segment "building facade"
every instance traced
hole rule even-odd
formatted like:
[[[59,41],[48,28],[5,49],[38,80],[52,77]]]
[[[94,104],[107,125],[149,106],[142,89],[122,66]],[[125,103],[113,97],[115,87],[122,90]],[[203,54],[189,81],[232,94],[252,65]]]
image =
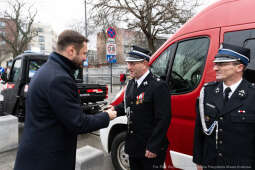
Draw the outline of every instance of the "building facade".
[[[39,52],[46,54],[48,54],[55,50],[56,49],[57,35],[50,26],[46,25],[38,24],[34,24],[34,26],[37,30],[38,31],[38,35],[32,39],[32,40],[29,44],[29,45],[28,49],[32,51]]]
[[[11,51],[11,47],[1,38],[1,36],[3,36],[10,40],[14,40],[14,33],[17,32],[15,23],[11,20],[4,18],[0,18],[0,35],[1,33],[0,39],[0,65],[4,67],[6,67],[6,61],[12,58],[10,51]]]

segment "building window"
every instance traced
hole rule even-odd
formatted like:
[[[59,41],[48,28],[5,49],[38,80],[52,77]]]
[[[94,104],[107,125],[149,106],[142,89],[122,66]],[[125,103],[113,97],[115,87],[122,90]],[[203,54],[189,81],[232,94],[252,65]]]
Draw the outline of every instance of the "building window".
[[[38,31],[39,32],[43,32],[43,28],[38,28],[37,32]]]
[[[0,41],[0,45],[5,45],[7,43],[4,41]]]
[[[0,28],[2,28],[6,26],[6,23],[1,21],[0,22]]]
[[[44,44],[40,44],[40,50],[43,51],[45,50],[45,45]]]
[[[128,54],[130,51],[130,46],[128,45],[124,45],[124,54]]]
[[[45,37],[43,36],[39,36],[39,42],[45,42]]]
[[[7,34],[3,31],[0,31],[0,33],[3,37],[4,36]]]

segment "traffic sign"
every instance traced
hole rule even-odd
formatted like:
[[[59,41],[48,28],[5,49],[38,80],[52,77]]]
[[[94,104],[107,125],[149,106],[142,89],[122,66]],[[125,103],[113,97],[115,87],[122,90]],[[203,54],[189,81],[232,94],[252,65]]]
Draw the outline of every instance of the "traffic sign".
[[[108,38],[107,41],[107,43],[115,44],[115,39],[111,38]]]
[[[88,67],[88,59],[87,57],[85,61],[83,61],[83,65],[84,67]]]
[[[116,44],[108,43],[106,45],[106,51],[107,55],[116,55]]]
[[[107,62],[112,63],[116,63],[116,44],[111,43],[107,43],[106,46],[106,52]]]
[[[112,63],[116,63],[117,62],[116,57],[116,55],[107,55],[107,62]]]
[[[116,36],[116,32],[114,28],[113,27],[109,27],[107,30],[107,34],[109,38],[115,38]]]

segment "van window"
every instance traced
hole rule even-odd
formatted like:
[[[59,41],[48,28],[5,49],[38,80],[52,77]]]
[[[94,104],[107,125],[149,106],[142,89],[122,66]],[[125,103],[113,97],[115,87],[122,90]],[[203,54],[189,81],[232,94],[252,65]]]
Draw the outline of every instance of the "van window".
[[[170,58],[170,54],[172,50],[174,45],[169,46],[166,50],[162,52],[160,56],[153,62],[150,69],[153,74],[159,76],[162,80],[166,80],[166,77],[169,64]]]
[[[228,32],[224,34],[224,42],[227,43],[235,45],[240,46],[247,48],[250,48],[250,62],[247,67],[246,71],[244,73],[244,78],[251,82],[255,83],[255,76],[254,78],[255,70],[255,29],[252,29],[248,30],[244,30],[238,31]]]
[[[176,94],[180,94],[192,91],[194,89],[197,87],[201,79],[204,67],[204,65],[208,51],[209,45],[209,39],[205,37],[201,38],[183,41],[178,44],[170,76],[169,86],[171,90],[172,93]]]
[[[19,75],[21,71],[21,59],[19,59],[15,61],[13,68],[10,74],[10,80],[8,81],[13,82],[17,82],[17,81],[19,77]]]

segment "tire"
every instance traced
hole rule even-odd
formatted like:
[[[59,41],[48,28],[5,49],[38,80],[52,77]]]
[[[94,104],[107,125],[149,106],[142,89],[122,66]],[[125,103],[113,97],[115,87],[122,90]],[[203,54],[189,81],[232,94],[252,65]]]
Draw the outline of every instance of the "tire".
[[[3,101],[0,101],[0,116],[4,116],[6,114],[4,114]]]
[[[112,162],[115,168],[115,170],[129,170],[129,159],[128,154],[126,154],[124,150],[125,148],[125,144],[126,132],[122,132],[116,136],[113,140],[111,148],[111,154]]]

